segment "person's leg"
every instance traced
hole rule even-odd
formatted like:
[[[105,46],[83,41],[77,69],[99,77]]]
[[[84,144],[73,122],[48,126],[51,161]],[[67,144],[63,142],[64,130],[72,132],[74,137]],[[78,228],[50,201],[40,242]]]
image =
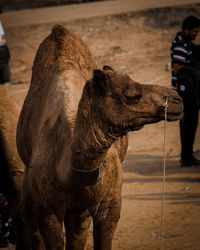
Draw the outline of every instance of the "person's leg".
[[[198,123],[198,108],[195,102],[189,101],[188,102],[184,102],[184,116],[182,120],[180,122],[180,127],[181,147],[181,159],[182,165],[188,164],[189,165],[196,165],[199,163],[197,162],[195,163],[193,155],[193,146]]]

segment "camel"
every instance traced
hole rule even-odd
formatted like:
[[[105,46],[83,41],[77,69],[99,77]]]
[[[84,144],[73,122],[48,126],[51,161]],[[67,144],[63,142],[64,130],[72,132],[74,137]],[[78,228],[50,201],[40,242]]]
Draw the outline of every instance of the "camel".
[[[20,108],[18,104],[8,89],[1,85],[0,88],[0,154],[1,158],[0,169],[0,192],[5,195],[7,199],[11,215],[12,216],[16,234],[16,249],[18,250],[23,249],[24,246],[29,245],[28,238],[26,238],[26,230],[20,214],[21,204],[21,193],[24,171],[24,165],[20,158],[17,150],[16,141],[16,132],[18,120],[20,112]]]
[[[62,231],[62,226],[64,221],[66,233],[66,249],[84,250],[90,223],[93,219],[93,227],[94,249],[108,250],[112,248],[112,240],[120,215],[121,206],[122,162],[125,156],[128,143],[128,132],[140,129],[146,124],[156,123],[164,119],[165,101],[168,96],[168,104],[167,121],[174,121],[180,119],[182,112],[182,104],[181,99],[174,90],[159,86],[143,85],[132,80],[128,75],[117,72],[106,66],[102,70],[98,69],[86,44],[76,35],[61,25],[55,25],[50,35],[39,45],[33,65],[31,84],[20,115],[17,132],[17,143],[18,151],[26,167],[23,186],[23,205],[22,212],[32,238],[32,249],[60,250],[64,248],[64,243]]]

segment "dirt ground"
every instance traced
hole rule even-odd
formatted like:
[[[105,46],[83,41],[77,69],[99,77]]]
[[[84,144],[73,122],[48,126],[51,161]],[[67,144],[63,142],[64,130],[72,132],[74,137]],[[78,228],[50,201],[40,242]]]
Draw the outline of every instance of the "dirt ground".
[[[162,249],[175,250],[200,250],[200,168],[181,168],[179,164],[180,143],[178,122],[166,123],[166,130],[165,146],[166,154],[166,177],[164,206],[162,211],[163,172],[164,140],[164,121],[156,124],[146,126],[139,131],[129,134],[129,150],[123,164],[124,176],[122,195],[122,204],[121,217],[113,241],[113,250],[153,250],[160,249],[160,241],[162,237]],[[200,4],[188,6],[152,10],[135,13],[130,13],[112,16],[100,17],[61,23],[82,37],[91,49],[99,68],[106,64],[111,66],[116,70],[129,74],[135,80],[141,83],[154,84],[170,87],[170,43],[178,30],[184,17],[191,14],[200,15]],[[55,23],[11,28],[6,28],[7,39],[11,54],[11,65],[12,80],[8,87],[14,94],[18,102],[22,105],[30,83],[32,63],[37,49],[41,41],[51,32],[51,28]],[[200,157],[199,145],[200,129],[198,128],[195,144],[196,155]],[[92,249],[92,227],[89,232],[86,250]],[[163,211],[163,230],[161,235],[161,223],[162,213]],[[196,41],[200,43],[200,36]]]

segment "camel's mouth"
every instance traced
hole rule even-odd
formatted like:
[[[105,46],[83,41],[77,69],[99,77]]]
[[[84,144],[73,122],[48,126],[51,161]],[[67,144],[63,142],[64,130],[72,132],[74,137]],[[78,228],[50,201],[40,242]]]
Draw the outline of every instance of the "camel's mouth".
[[[183,115],[183,113],[181,112],[177,113],[167,113],[167,121],[176,121],[181,119]]]
[[[167,121],[173,121],[180,120],[182,118],[183,112],[183,107],[182,102],[180,98],[173,98],[171,102],[169,102],[167,109]],[[162,111],[164,114],[165,112],[165,107],[163,104]]]

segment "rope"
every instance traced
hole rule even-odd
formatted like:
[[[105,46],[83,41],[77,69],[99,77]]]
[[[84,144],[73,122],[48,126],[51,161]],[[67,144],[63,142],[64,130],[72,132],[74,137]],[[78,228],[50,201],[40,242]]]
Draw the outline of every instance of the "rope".
[[[97,178],[97,181],[98,179],[101,183],[102,186],[103,184],[103,176],[102,172],[103,168],[103,161],[102,161],[99,166],[94,169],[88,170],[82,169],[78,169],[72,166],[71,167],[72,169],[78,172],[85,173],[89,173],[93,172],[97,170],[99,170],[99,174]]]
[[[88,170],[82,169],[78,169],[72,166],[71,167],[72,169],[78,172],[84,173],[88,173],[93,172],[100,168],[100,166],[99,166],[94,169]],[[101,164],[100,163],[100,165],[101,165]]]
[[[166,129],[167,115],[168,101],[168,97],[166,97],[166,101],[163,105],[165,109],[165,113],[164,126],[164,145],[163,150],[164,154],[163,159],[163,178],[162,195],[162,199],[161,216],[161,225],[160,242],[160,250],[164,249],[163,248],[163,239],[164,223],[164,209],[165,193],[165,188],[166,172]]]

